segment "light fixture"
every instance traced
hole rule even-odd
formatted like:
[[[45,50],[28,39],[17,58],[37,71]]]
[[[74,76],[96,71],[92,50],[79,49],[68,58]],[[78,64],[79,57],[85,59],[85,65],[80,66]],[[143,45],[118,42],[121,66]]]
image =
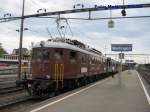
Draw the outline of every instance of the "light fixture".
[[[114,28],[114,21],[112,19],[108,21],[108,28]]]
[[[112,11],[110,7],[110,20],[108,22],[108,28],[114,28],[114,21],[112,19]]]
[[[122,16],[126,16],[127,15],[126,12],[124,5],[125,5],[125,0],[123,0],[123,7],[124,7],[121,12]]]
[[[122,16],[126,16],[127,14],[126,15],[126,10],[124,8],[121,12]]]
[[[38,8],[37,13],[41,13],[39,12],[44,11],[44,13],[46,13],[46,9],[44,7],[43,9],[39,9]]]

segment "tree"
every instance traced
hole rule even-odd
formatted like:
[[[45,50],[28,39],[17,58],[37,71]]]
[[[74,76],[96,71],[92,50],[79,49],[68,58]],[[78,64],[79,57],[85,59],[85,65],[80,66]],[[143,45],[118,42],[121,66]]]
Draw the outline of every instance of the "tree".
[[[2,43],[0,43],[0,56],[1,58],[3,54],[7,54],[7,51],[2,47]]]

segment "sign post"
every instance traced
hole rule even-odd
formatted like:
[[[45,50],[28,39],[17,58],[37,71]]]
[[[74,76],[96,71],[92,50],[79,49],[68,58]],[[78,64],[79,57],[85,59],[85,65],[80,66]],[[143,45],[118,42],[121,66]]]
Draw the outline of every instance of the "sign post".
[[[121,52],[127,52],[132,51],[132,44],[111,44],[111,51],[120,52],[122,53],[119,53],[119,57],[121,65],[122,65],[122,59],[124,59],[124,53]],[[121,66],[121,68],[122,68],[122,67]],[[121,71],[122,71],[122,70],[121,69]]]
[[[22,54],[22,47],[23,35],[24,21],[24,12],[25,4],[25,0],[23,0],[22,12],[21,21],[20,33],[20,37],[19,48],[19,59],[18,57],[19,64],[18,69],[19,67],[18,74],[18,80],[21,80],[21,68],[22,60],[21,62]]]
[[[111,44],[111,51],[120,52],[122,53],[119,53],[120,64],[119,69],[118,80],[120,86],[121,84],[121,79],[122,65],[122,59],[124,59],[124,53],[122,52],[127,52],[132,51],[132,44]]]

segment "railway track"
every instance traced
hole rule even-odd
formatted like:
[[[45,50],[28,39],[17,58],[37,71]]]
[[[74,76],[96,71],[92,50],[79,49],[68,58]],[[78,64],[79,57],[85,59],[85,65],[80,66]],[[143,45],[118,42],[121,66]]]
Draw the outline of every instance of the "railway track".
[[[29,97],[25,97],[23,98],[15,99],[15,100],[7,102],[0,103],[0,109],[2,108],[6,108],[4,107],[12,105],[26,101],[32,99]]]
[[[24,88],[18,87],[16,85],[16,81],[1,81],[0,84],[0,95],[14,92],[19,91],[20,91]]]
[[[149,72],[147,71],[142,71],[142,76],[146,81],[150,86],[150,70]]]
[[[16,85],[16,81],[12,80],[2,80],[4,81],[0,81],[0,108],[10,105],[20,102],[25,101],[28,99],[29,99],[29,98],[25,90],[22,89],[24,88],[18,87]]]
[[[150,85],[150,70],[145,68],[144,68],[140,70],[139,71],[141,75],[148,84]]]
[[[17,105],[22,102],[25,102],[31,99],[31,98],[25,90],[24,91],[22,87],[17,87],[16,84],[17,75],[15,74],[10,74],[12,75],[8,74],[10,75],[0,75],[0,112],[3,112],[1,111],[3,108],[7,108],[13,105],[14,105],[18,104]]]
[[[23,88],[19,87],[11,87],[7,88],[4,88],[0,89],[0,95],[11,93],[23,90]]]
[[[0,93],[0,108],[15,104],[21,102],[27,101],[28,100],[32,98],[27,94],[28,93],[24,90],[21,90],[19,91],[7,92],[7,94],[2,93],[1,95]]]

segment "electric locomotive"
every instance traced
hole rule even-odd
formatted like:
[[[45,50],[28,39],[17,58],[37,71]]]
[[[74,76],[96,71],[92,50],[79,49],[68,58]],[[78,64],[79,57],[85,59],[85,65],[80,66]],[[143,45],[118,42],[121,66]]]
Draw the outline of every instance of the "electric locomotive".
[[[119,63],[116,61],[109,58],[107,58],[99,51],[84,44],[83,43],[76,40],[65,39],[59,38],[55,38],[57,39],[50,39],[47,41],[42,41],[34,45],[32,52],[32,79],[27,79],[26,82],[26,86],[29,93],[34,97],[46,97],[55,92],[58,91],[65,89],[70,89],[82,86],[94,81],[98,80],[106,75],[106,73],[117,72],[117,67]]]

